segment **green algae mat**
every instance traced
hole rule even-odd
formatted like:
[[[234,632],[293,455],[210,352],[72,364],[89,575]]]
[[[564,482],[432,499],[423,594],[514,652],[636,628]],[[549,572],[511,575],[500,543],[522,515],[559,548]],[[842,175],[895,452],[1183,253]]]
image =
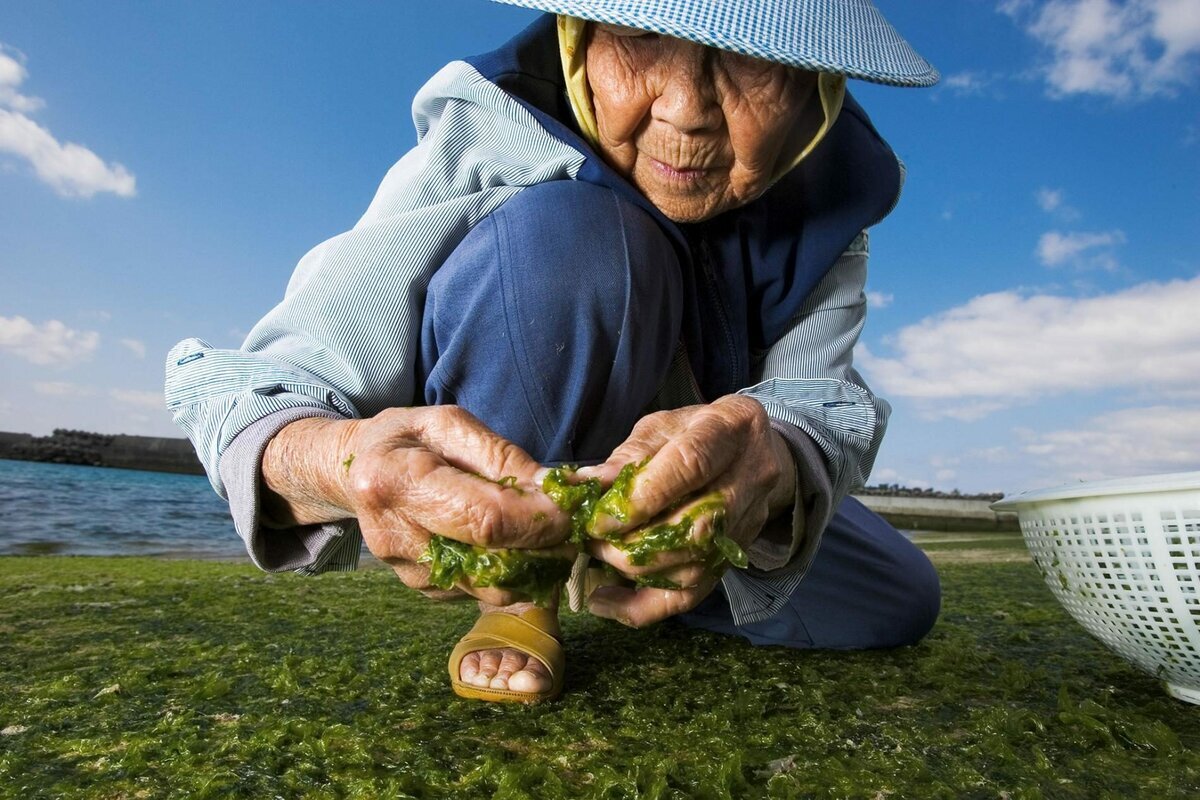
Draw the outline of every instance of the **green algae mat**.
[[[447,685],[444,658],[473,617],[470,606],[429,604],[379,568],[312,578],[263,575],[244,565],[204,562],[44,557],[0,559],[0,796],[18,798],[312,798],[796,798],[1170,798],[1200,794],[1200,708],[1178,703],[1087,636],[1057,606],[1013,536],[922,539],[939,565],[945,588],[943,617],[931,636],[917,647],[874,653],[811,653],[751,647],[741,641],[664,625],[639,632],[581,615],[564,619],[570,671],[562,700],[540,707],[486,705],[454,698]]]

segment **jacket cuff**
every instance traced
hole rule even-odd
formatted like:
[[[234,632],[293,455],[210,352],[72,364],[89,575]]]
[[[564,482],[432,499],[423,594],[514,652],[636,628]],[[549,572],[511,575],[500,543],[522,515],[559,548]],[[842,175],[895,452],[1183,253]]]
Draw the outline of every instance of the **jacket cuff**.
[[[219,469],[222,482],[227,490],[230,509],[235,528],[244,541],[250,558],[257,567],[268,572],[296,571],[308,575],[334,570],[342,571],[356,568],[361,547],[361,533],[353,520],[331,523],[283,528],[265,527],[261,515],[261,464],[268,442],[285,426],[300,419],[316,417],[342,419],[339,415],[315,408],[290,408],[270,414],[249,425],[233,439],[221,458]]]

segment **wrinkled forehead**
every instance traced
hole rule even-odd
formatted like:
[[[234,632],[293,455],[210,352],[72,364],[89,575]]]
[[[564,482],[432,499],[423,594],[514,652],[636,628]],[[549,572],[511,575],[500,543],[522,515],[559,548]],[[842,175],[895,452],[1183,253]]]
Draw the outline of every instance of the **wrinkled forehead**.
[[[576,46],[586,59],[595,52],[616,53],[648,77],[652,74],[661,78],[671,74],[685,74],[696,83],[721,83],[746,89],[765,84],[784,82],[797,87],[816,83],[815,72],[741,53],[633,27],[603,23],[586,23],[586,32]],[[703,64],[701,69],[693,70],[688,67],[692,64]]]

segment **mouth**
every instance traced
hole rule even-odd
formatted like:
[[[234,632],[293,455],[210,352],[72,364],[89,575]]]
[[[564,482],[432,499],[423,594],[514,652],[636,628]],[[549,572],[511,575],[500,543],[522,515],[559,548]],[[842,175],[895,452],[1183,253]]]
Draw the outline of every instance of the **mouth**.
[[[648,156],[651,166],[660,177],[671,183],[692,184],[696,182],[713,171],[712,167],[708,168],[685,166],[675,166]]]

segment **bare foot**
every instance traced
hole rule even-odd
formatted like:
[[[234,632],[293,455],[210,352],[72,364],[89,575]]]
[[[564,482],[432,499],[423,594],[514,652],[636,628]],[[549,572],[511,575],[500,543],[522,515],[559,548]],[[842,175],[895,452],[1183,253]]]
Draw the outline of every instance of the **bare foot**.
[[[464,656],[460,664],[460,681],[481,688],[496,689],[535,694],[547,691],[552,687],[552,678],[548,669],[542,662],[516,649],[505,649],[475,651]],[[480,612],[499,612],[519,615],[535,606],[530,603],[519,603],[507,606],[493,606],[480,601]],[[556,623],[547,633],[557,637],[561,634]],[[549,608],[556,612],[556,603]]]

